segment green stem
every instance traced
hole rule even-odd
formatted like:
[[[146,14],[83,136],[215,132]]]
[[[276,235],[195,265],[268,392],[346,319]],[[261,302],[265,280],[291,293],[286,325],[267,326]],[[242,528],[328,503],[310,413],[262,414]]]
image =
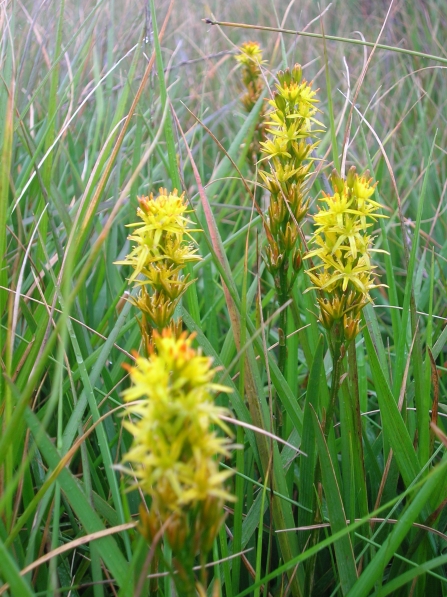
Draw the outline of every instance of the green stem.
[[[348,369],[350,385],[351,404],[349,405],[352,409],[353,414],[354,436],[354,447],[358,452],[359,458],[362,463],[363,471],[363,477],[365,477],[364,462],[362,438],[362,426],[360,408],[360,400],[358,382],[358,376],[357,361],[355,341],[349,343],[348,352]]]
[[[305,581],[305,595],[312,595],[315,578],[316,566],[318,553],[314,553],[308,560],[305,567],[306,572]],[[310,549],[316,546],[320,540],[320,533],[321,529],[317,528],[311,531],[309,542],[306,548]],[[317,489],[321,481],[321,470],[319,461],[317,461],[317,465],[314,484]],[[314,519],[313,524],[318,525],[321,521],[319,504],[315,506],[314,513]]]
[[[348,345],[348,364],[349,388],[345,395],[347,410],[350,415],[347,419],[351,428],[347,431],[351,434],[354,453],[356,456],[356,461],[354,466],[355,484],[355,491],[358,497],[358,512],[360,517],[365,517],[368,513],[368,503],[365,464],[363,449],[362,434],[362,424],[360,408],[360,399],[358,381],[358,372],[355,339]],[[370,529],[369,525],[365,525],[361,530],[368,538],[370,535]]]
[[[283,375],[285,371],[287,358],[287,342],[286,338],[287,330],[288,307],[284,308],[285,303],[288,301],[289,297],[287,282],[287,273],[283,267],[279,272],[280,280],[280,289],[278,293],[278,298],[279,306],[281,310],[279,316],[279,325],[278,329],[279,341],[278,366]]]
[[[333,366],[331,380],[331,387],[328,408],[324,420],[324,434],[327,440],[330,431],[330,427],[334,412],[340,385],[340,376],[342,368],[341,341],[339,331],[339,324],[335,324],[334,328],[328,337],[331,354],[333,359]],[[306,567],[306,586],[305,588],[306,594],[310,595],[313,587],[316,563],[316,553],[309,561]],[[321,530],[317,529],[312,532],[310,540],[310,546],[313,547],[318,543]],[[319,462],[315,474],[315,485],[317,488],[321,480],[321,470]],[[314,523],[320,522],[315,518]],[[315,517],[319,511],[316,509]]]
[[[286,329],[287,331],[287,309],[283,309],[280,314],[279,326],[278,330],[279,340],[279,349],[278,364],[280,371],[284,375],[287,358]]]
[[[331,333],[332,337],[330,340],[331,350],[333,361],[333,367],[331,379],[331,387],[329,403],[324,423],[324,434],[327,440],[329,433],[331,421],[335,410],[335,406],[340,386],[340,378],[342,367],[342,357],[341,350],[342,342],[340,336],[340,331],[339,329],[340,323],[336,323]]]
[[[436,61],[442,64],[447,64],[447,58],[395,46],[388,45],[356,39],[324,34],[324,38],[327,40],[380,49],[389,51]],[[208,24],[223,27],[239,28],[287,34],[295,36],[307,37],[319,39],[323,39],[323,34],[317,33],[286,29],[270,26],[253,25],[249,24],[234,22],[219,21],[208,18],[203,20]]]
[[[326,440],[329,438],[330,427],[334,412],[340,385],[340,378],[343,360],[341,350],[342,342],[340,334],[340,327],[341,323],[336,323],[332,331],[328,333],[328,341],[333,362],[333,366],[331,378],[331,386],[329,400],[329,404],[323,422],[323,429]],[[306,568],[306,581],[305,594],[310,595],[313,587],[316,567],[317,553],[308,562]],[[320,529],[316,529],[311,533],[310,542],[310,547],[314,547],[318,543],[320,536]],[[314,483],[317,488],[321,482],[321,467],[318,461],[315,473]],[[314,525],[322,521],[317,517],[318,510],[316,508],[315,513]]]
[[[178,597],[197,597],[196,583],[193,571],[193,561],[187,562],[182,561],[182,562],[174,560],[174,567],[177,572],[173,577]]]

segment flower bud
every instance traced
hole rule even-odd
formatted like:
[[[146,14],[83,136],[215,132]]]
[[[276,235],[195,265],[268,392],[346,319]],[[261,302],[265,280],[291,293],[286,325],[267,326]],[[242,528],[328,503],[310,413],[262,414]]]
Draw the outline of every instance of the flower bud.
[[[345,186],[345,182],[342,177],[338,174],[337,170],[333,169],[331,176],[331,182],[333,187],[336,192],[341,193],[344,191]]]
[[[295,249],[295,250],[292,257],[292,265],[295,272],[299,272],[301,270],[303,262],[301,253],[299,249]]]
[[[290,85],[291,81],[291,76],[289,68],[288,68],[283,71],[282,70],[278,72],[277,76],[281,87],[285,87]]]
[[[295,64],[292,70],[292,77],[294,81],[298,84],[301,82],[302,76],[302,68],[300,64]]]
[[[185,515],[183,512],[174,512],[171,516],[166,531],[166,536],[171,547],[174,553],[178,553],[183,549],[188,535],[189,525]]]
[[[285,218],[287,214],[287,209],[284,201],[281,195],[279,195],[275,198],[272,197],[268,211],[269,217],[269,223],[272,234],[276,236],[280,230],[281,225]]]
[[[291,251],[295,246],[296,242],[298,238],[298,230],[295,224],[290,222],[287,222],[285,230],[286,231],[280,230],[280,239],[285,250],[287,252]]]
[[[260,171],[259,173],[263,180],[264,180],[265,186],[270,193],[275,196],[280,192],[280,187],[274,176],[270,173],[264,172],[265,171]]]
[[[307,143],[305,139],[300,139],[299,141],[292,143],[292,150],[296,158],[300,163],[307,159],[313,147],[311,144]],[[303,179],[307,172],[305,170],[303,173]]]
[[[285,112],[287,106],[286,101],[282,95],[278,93],[275,93],[274,100],[275,103],[277,107],[281,112]]]
[[[360,330],[360,319],[351,317],[349,314],[345,314],[343,319],[344,327],[344,336],[347,342],[351,342],[358,334]]]
[[[319,320],[322,325],[325,329],[330,330],[332,327],[334,323],[333,319],[325,310],[321,309],[320,312]]]
[[[148,512],[142,503],[139,507],[139,516],[140,522],[138,528],[140,532],[148,543],[152,543],[156,535],[159,531],[161,527],[161,521],[156,509],[152,508]]]
[[[289,191],[289,198],[291,209],[295,219],[298,224],[304,219],[307,214],[309,206],[309,200],[306,200],[303,204],[303,195],[298,185],[297,185]]]
[[[346,180],[347,186],[352,189],[353,188],[356,176],[356,167],[352,165],[348,172],[348,174]]]
[[[273,239],[269,244],[266,249],[267,267],[270,272],[273,273],[278,270],[281,266],[284,260],[284,254],[279,252],[279,248],[277,243]]]

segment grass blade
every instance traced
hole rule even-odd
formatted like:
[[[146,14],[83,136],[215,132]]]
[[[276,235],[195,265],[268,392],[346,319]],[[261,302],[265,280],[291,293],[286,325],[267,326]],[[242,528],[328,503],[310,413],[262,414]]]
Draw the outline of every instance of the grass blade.
[[[318,450],[323,486],[326,498],[326,504],[332,532],[336,533],[347,528],[346,517],[343,506],[342,498],[335,473],[333,464],[326,441],[323,430],[318,420],[315,410],[310,406]],[[347,595],[357,580],[357,572],[352,544],[349,535],[344,535],[340,540],[334,543],[334,547],[338,568],[338,572],[343,595]]]

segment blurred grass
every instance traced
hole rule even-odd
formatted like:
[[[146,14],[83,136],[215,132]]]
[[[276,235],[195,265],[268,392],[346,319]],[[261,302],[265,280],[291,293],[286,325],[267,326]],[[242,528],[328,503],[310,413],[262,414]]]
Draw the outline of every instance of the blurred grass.
[[[300,279],[294,293],[297,358],[282,376],[272,347],[278,340],[272,285],[259,256],[263,241],[262,228],[237,169],[189,110],[211,131],[249,182],[254,178],[244,159],[257,115],[246,116],[238,100],[242,90],[232,54],[238,44],[251,38],[260,42],[268,62],[264,75],[271,86],[276,68],[299,61],[319,92],[321,116],[328,129],[318,150],[324,175],[340,160],[346,126],[345,95],[351,99],[370,50],[327,40],[327,61],[322,40],[207,25],[202,18],[300,30],[319,16],[316,2],[175,2],[159,49],[155,41],[154,13],[160,30],[169,4],[123,1],[53,2],[12,2],[1,5],[0,168],[0,421],[0,582],[11,584],[10,595],[132,595],[132,572],[144,559],[136,531],[118,526],[137,519],[139,492],[124,492],[126,481],[115,468],[131,441],[122,428],[120,392],[128,384],[123,366],[139,346],[139,332],[130,303],[123,301],[128,273],[112,264],[129,249],[125,225],[133,219],[138,195],[182,184],[204,233],[197,237],[204,260],[189,273],[197,280],[182,308],[186,327],[197,332],[197,343],[224,368],[220,374],[235,393],[218,399],[230,405],[239,420],[274,432],[308,454],[306,459],[262,435],[239,427],[236,439],[243,447],[227,465],[238,468],[233,487],[239,499],[217,541],[212,558],[225,560],[209,571],[209,583],[218,576],[223,595],[235,596],[260,590],[269,573],[269,592],[283,595],[290,580],[292,595],[305,595],[306,574],[315,566],[314,595],[443,595],[447,595],[445,549],[447,519],[443,502],[446,490],[442,436],[428,429],[433,399],[439,399],[440,429],[446,414],[446,306],[447,78],[445,65],[416,56],[377,49],[355,100],[346,163],[371,169],[387,219],[377,227],[376,247],[390,252],[374,256],[384,286],[376,290],[356,346],[363,426],[368,511],[387,504],[380,514],[386,522],[367,531],[356,471],[362,464],[344,432],[322,437],[318,422],[328,401],[327,382],[333,367],[315,318],[315,299]],[[443,42],[447,10],[442,1],[429,0],[418,3],[394,3],[380,43],[447,58]],[[345,0],[330,6],[324,16],[325,34],[377,40],[389,3]],[[113,527],[120,531],[77,546],[22,576],[18,572],[49,552],[92,533]],[[313,525],[315,505],[320,505],[321,523],[330,522],[331,530],[276,533],[282,528]],[[269,409],[270,396],[276,395],[282,422]],[[160,581],[160,596],[172,593],[169,582]],[[311,191],[314,200],[323,182],[317,178]],[[308,31],[322,32],[318,18]],[[355,526],[346,521],[354,516],[363,520]]]

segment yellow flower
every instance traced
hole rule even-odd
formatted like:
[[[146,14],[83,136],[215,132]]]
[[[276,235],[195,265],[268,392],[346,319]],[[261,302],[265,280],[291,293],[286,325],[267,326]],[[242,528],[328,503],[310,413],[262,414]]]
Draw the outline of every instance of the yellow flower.
[[[271,194],[268,220],[265,225],[269,245],[266,251],[266,263],[269,270],[275,277],[275,284],[283,302],[293,286],[301,264],[301,259],[293,259],[299,252],[300,236],[298,226],[305,216],[308,208],[307,191],[305,185],[313,160],[311,153],[318,143],[310,141],[319,131],[312,130],[313,123],[317,122],[314,117],[317,111],[316,105],[316,92],[312,90],[311,84],[302,78],[302,69],[298,64],[292,69],[278,72],[278,81],[273,99],[268,102],[273,110],[269,113],[268,131],[271,137],[260,144],[265,157],[262,161],[269,160],[270,170],[259,171],[267,189]]]
[[[240,45],[240,53],[236,57],[236,61],[245,66],[250,67],[254,64],[255,65],[259,65],[264,63],[265,61],[262,60],[262,50],[257,42],[246,42]]]
[[[190,220],[185,216],[188,210],[183,193],[180,197],[176,189],[170,193],[165,188],[160,188],[159,196],[140,197],[137,214],[141,221],[129,225],[133,228],[132,234],[127,238],[135,244],[127,258],[114,263],[131,266],[133,270],[128,281],[142,287],[137,297],[129,299],[148,317],[139,321],[143,336],[149,344],[153,327],[160,329],[170,324],[177,304],[191,282],[182,275],[182,270],[187,263],[200,260],[192,243],[185,241],[185,236],[191,237]]]
[[[265,61],[262,60],[262,52],[258,42],[246,42],[239,47],[240,53],[236,56],[236,60],[242,67],[242,81],[247,91],[242,98],[242,102],[247,112],[250,112],[264,90],[264,81],[261,74],[261,66]],[[256,155],[259,150],[259,141],[265,137],[265,126],[263,122],[263,110],[261,108],[260,119],[256,126],[254,137],[252,143],[252,149]]]
[[[381,205],[371,199],[375,188],[367,174],[360,177],[352,166],[345,181],[335,171],[332,176],[334,194],[330,196],[325,194],[321,200],[326,205],[313,216],[316,230],[310,244],[317,245],[304,257],[308,259],[317,257],[321,262],[307,271],[314,286],[321,294],[319,299],[320,313],[320,320],[325,327],[330,329],[335,321],[344,319],[344,338],[349,343],[359,331],[359,314],[364,305],[370,300],[370,290],[378,286],[374,281],[370,255],[373,239],[367,232],[377,218],[386,216],[376,213]],[[348,295],[350,300],[345,300]]]
[[[157,329],[163,329],[168,326],[172,319],[179,299],[173,300],[161,292],[157,292],[150,294],[147,290],[144,285],[136,297],[131,297],[130,301],[144,313],[149,319],[151,326]]]
[[[133,470],[141,488],[163,506],[168,515],[185,507],[190,508],[211,496],[221,499],[232,499],[223,486],[228,474],[219,472],[216,457],[229,457],[229,438],[216,435],[211,426],[218,425],[228,436],[229,430],[219,417],[227,410],[214,404],[213,393],[230,389],[212,382],[215,373],[211,360],[194,350],[191,345],[194,338],[183,333],[178,339],[168,330],[161,335],[154,333],[155,348],[149,358],[137,357],[135,366],[129,368],[132,385],[124,394],[125,402],[136,402],[128,406],[128,412],[133,420],[124,424],[133,437],[131,449],[125,456],[125,460],[133,465]]]
[[[291,158],[291,153],[288,152],[288,143],[286,139],[281,139],[280,137],[276,137],[275,139],[260,143],[263,152],[267,154],[270,159],[276,156],[284,158]],[[270,176],[266,173],[262,173],[267,177]]]
[[[161,188],[158,196],[154,198],[152,194],[148,197],[139,197],[140,206],[137,210],[137,214],[144,223],[133,223],[128,226],[135,229],[128,239],[136,243],[131,253],[123,260],[114,263],[118,264],[129,265],[135,270],[128,281],[133,282],[151,264],[155,262],[168,261],[183,267],[185,263],[200,260],[200,257],[196,255],[196,249],[190,244],[184,242],[184,235],[190,236],[191,229],[187,229],[191,222],[184,215],[187,210],[187,206],[184,200],[184,194],[178,196],[177,189],[168,194],[166,189]],[[143,279],[140,283],[146,283]]]

